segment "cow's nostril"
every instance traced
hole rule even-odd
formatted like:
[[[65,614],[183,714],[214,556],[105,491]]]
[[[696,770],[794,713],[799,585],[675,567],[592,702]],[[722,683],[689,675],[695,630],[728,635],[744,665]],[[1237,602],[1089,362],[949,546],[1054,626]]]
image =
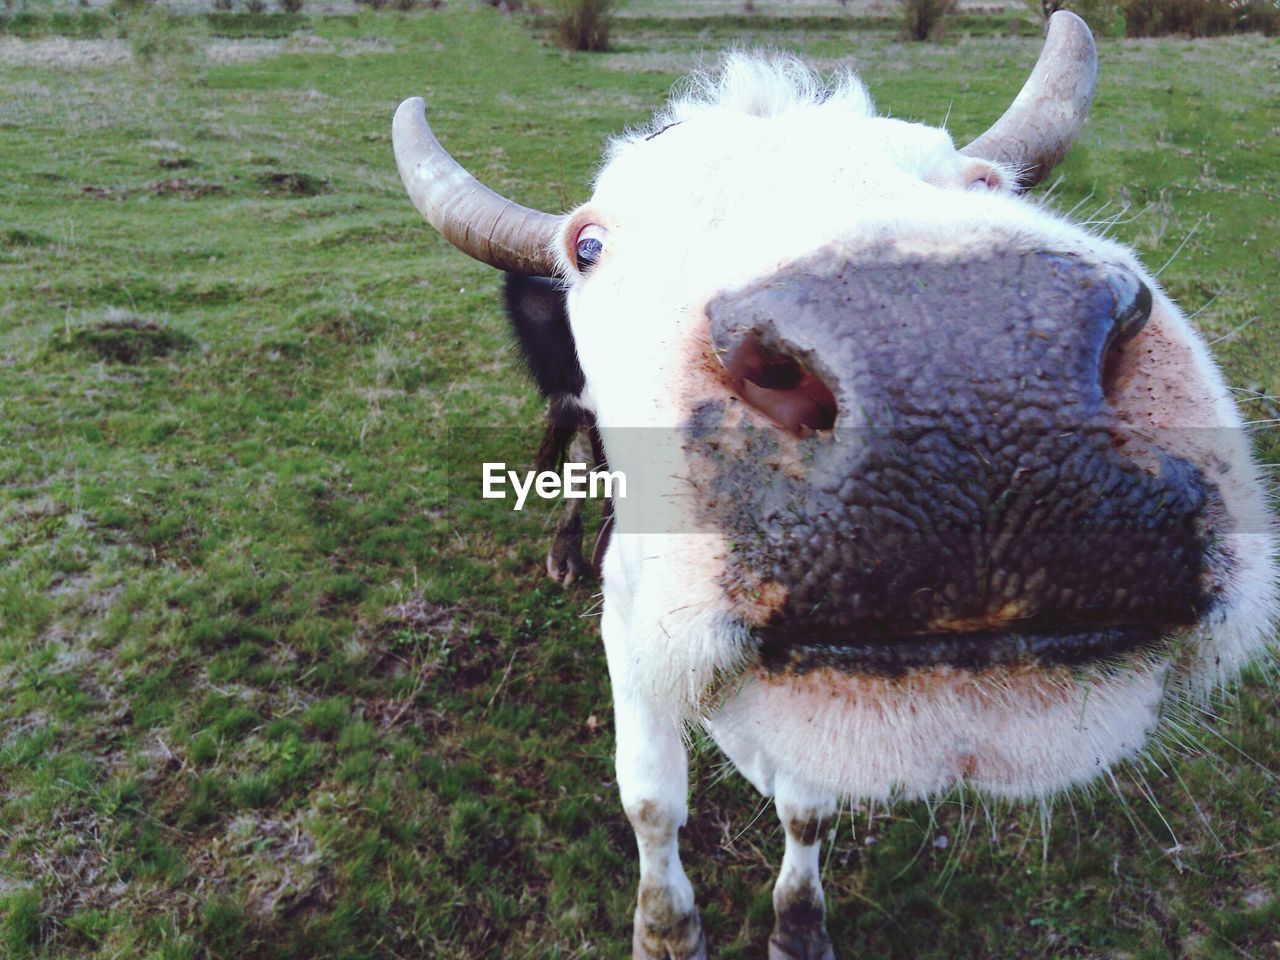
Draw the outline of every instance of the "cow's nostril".
[[[1119,340],[1129,339],[1137,333],[1149,320],[1153,307],[1153,298],[1150,288],[1134,274],[1126,270],[1114,273],[1110,279],[1115,305],[1113,316],[1115,321],[1115,337]]]
[[[836,402],[831,390],[814,373],[793,357],[763,345],[754,333],[749,333],[724,359],[724,365],[740,396],[783,428],[795,433],[829,429],[835,424]]]
[[[1112,313],[1113,323],[1102,358],[1101,379],[1104,394],[1110,393],[1123,365],[1125,345],[1148,323],[1153,307],[1153,298],[1149,287],[1133,273],[1125,270],[1113,273],[1109,279],[1114,305]]]

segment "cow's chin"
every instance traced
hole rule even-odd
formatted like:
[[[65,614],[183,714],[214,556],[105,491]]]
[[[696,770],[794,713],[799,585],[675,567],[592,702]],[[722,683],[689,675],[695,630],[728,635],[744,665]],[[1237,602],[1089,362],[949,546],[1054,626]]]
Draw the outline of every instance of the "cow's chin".
[[[1169,656],[1145,650],[1086,666],[1003,666],[977,671],[945,665],[912,669],[895,676],[852,674],[838,667],[822,666],[802,672],[749,670],[730,686],[709,724],[713,736],[743,769],[798,772],[813,785],[845,797],[879,799],[933,796],[962,784],[988,795],[1009,798],[1038,798],[1096,778],[1113,765],[1138,754],[1159,720],[1170,664]]]

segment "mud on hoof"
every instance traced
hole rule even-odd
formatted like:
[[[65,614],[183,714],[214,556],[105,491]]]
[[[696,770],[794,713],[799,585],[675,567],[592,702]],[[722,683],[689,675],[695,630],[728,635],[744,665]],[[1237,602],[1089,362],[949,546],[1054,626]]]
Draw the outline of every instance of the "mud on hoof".
[[[695,909],[687,915],[663,924],[648,922],[637,907],[633,928],[633,960],[707,960],[707,947],[699,912]]]
[[[824,927],[820,927],[815,930],[806,931],[804,936],[785,934],[776,929],[770,936],[768,947],[768,960],[834,960],[834,955],[830,939]]]
[[[573,504],[566,508],[566,513],[557,524],[546,561],[547,574],[566,589],[579,579],[589,578],[592,574],[592,568],[582,554],[583,524],[579,505]]]
[[[774,929],[769,939],[768,960],[834,960],[832,945],[825,924],[824,911],[820,900],[812,900],[812,893],[806,890],[795,897],[778,911]]]

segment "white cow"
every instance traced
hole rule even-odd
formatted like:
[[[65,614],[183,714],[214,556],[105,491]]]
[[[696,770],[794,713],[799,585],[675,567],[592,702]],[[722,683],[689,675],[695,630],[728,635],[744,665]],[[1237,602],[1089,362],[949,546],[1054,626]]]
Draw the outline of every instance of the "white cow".
[[[1200,695],[1231,679],[1272,638],[1277,608],[1275,538],[1239,414],[1203,342],[1134,254],[1020,196],[1059,160],[1085,120],[1095,76],[1094,43],[1079,18],[1059,12],[1028,85],[993,129],[960,151],[942,129],[877,116],[862,84],[849,75],[826,85],[793,59],[731,56],[717,75],[696,77],[646,128],[613,140],[589,201],[562,217],[521,208],[480,186],[439,147],[415,97],[394,118],[395,155],[416,208],[464,253],[518,275],[560,278],[513,292],[541,304],[514,317],[534,367],[560,377],[545,388],[594,415],[610,466],[629,477],[604,560],[603,636],[615,701],[618,789],[637,838],[641,871],[632,946],[637,959],[705,957],[705,938],[676,842],[687,813],[686,727],[702,725],[759,791],[773,796],[786,833],[770,958],[829,958],[817,849],[839,798],[931,797],[962,783],[1000,797],[1040,797],[1084,782],[1139,753],[1172,698]]]

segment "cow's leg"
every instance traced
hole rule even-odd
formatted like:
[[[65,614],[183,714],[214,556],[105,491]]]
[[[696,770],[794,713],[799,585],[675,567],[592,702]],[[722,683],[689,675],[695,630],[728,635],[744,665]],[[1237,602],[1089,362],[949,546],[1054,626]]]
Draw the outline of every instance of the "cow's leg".
[[[687,819],[688,770],[686,749],[677,723],[654,708],[630,683],[628,638],[618,609],[627,605],[626,584],[615,556],[606,561],[606,594],[602,625],[613,690],[616,736],[616,772],[622,804],[636,834],[640,875],[633,929],[633,957],[637,960],[706,960],[706,944],[691,885],[684,872],[678,853],[678,832]]]
[[[591,568],[582,552],[583,534],[583,499],[564,499],[546,560],[547,574],[566,588],[591,573]],[[568,428],[558,424],[553,417],[544,437],[536,462],[537,470],[558,470],[563,462],[585,463],[592,469],[596,463],[592,441],[586,429]]]
[[[684,872],[678,853],[678,832],[687,819],[687,755],[676,724],[655,714],[651,707],[636,699],[620,698],[615,691],[615,714],[617,737],[617,773],[622,803],[635,832],[639,856],[640,875],[633,931],[633,955],[636,960],[705,960],[706,944],[691,885]]]
[[[831,941],[826,931],[819,853],[820,841],[830,828],[835,808],[834,798],[780,774],[776,778],[775,806],[785,830],[785,850],[779,876],[774,888],[775,926],[769,940],[768,960],[833,960]]]
[[[580,499],[567,499],[559,509],[560,515],[553,534],[552,543],[546,558],[547,575],[566,588],[589,572],[590,568],[582,553],[583,531],[582,513],[584,501]]]

